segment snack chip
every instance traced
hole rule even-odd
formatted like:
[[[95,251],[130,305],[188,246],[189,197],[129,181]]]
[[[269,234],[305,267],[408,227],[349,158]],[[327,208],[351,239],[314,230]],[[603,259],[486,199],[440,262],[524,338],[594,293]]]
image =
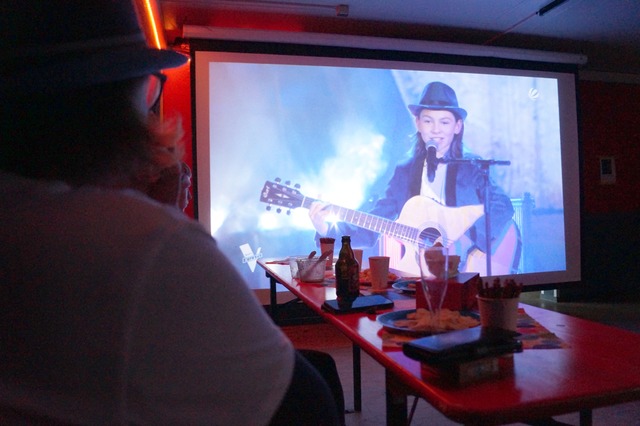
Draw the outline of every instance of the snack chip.
[[[371,272],[369,268],[363,270],[362,271],[361,269],[359,278],[361,283],[371,283],[372,279]],[[398,279],[397,275],[391,272],[389,272],[388,277],[388,282],[392,282]]]
[[[440,312],[440,320],[437,329],[450,331],[464,329],[474,327],[481,324],[478,320],[469,316],[463,315],[458,311],[452,311],[443,307]],[[432,318],[432,312],[423,308],[419,308],[413,313],[409,313],[406,319],[397,320],[393,323],[397,327],[406,328],[413,331],[428,331],[433,329]]]

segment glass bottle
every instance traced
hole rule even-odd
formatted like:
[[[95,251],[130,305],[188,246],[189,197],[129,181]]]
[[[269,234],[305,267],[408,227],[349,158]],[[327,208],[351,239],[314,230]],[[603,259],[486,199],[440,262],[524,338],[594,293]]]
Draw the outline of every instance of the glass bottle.
[[[352,250],[350,236],[342,236],[342,245],[340,250],[338,259],[335,265],[336,289],[338,304],[351,304],[359,295],[359,278],[360,266],[357,261]]]

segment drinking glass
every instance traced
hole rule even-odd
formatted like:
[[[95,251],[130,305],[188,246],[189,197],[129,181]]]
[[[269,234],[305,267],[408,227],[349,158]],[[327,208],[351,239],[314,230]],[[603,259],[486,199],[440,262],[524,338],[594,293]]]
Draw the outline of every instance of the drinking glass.
[[[431,247],[423,246],[419,248],[419,263],[421,275],[421,283],[424,297],[426,298],[426,305],[431,314],[431,328],[434,333],[442,332],[444,328],[440,323],[440,314],[443,302],[446,294],[449,276],[449,248],[441,246],[433,246]]]

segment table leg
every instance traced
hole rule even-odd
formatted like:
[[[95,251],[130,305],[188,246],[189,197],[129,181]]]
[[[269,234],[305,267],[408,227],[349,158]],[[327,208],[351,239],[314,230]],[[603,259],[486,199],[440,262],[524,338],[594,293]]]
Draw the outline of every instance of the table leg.
[[[572,426],[568,423],[555,420],[552,416],[548,418],[546,418],[530,421],[524,421],[523,423],[530,426]],[[579,426],[592,426],[592,412],[590,409],[586,409],[579,412]]]
[[[277,314],[277,293],[276,288],[277,282],[275,278],[267,272],[266,276],[269,278],[270,284],[270,305],[269,312],[272,319],[276,324],[278,323]]]
[[[354,403],[354,412],[360,412],[362,407],[361,378],[361,351],[360,347],[353,343],[352,349],[353,369],[353,381]]]
[[[592,410],[588,409],[586,409],[580,411],[580,423],[579,421],[580,426],[592,426],[593,421],[592,416]]]
[[[386,404],[386,422],[388,426],[406,426],[408,421],[408,416],[407,391],[404,385],[398,381],[396,377],[392,373],[385,369]]]

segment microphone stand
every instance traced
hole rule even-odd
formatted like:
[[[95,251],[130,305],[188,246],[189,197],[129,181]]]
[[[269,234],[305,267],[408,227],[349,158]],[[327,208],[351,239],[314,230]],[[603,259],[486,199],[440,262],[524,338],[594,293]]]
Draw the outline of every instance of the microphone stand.
[[[486,276],[491,276],[491,234],[490,211],[490,206],[489,202],[490,196],[489,174],[490,166],[499,165],[507,166],[511,164],[511,162],[506,160],[480,159],[438,159],[438,163],[451,164],[461,164],[463,163],[475,165],[481,170],[483,176],[484,194],[485,233],[486,243]]]

